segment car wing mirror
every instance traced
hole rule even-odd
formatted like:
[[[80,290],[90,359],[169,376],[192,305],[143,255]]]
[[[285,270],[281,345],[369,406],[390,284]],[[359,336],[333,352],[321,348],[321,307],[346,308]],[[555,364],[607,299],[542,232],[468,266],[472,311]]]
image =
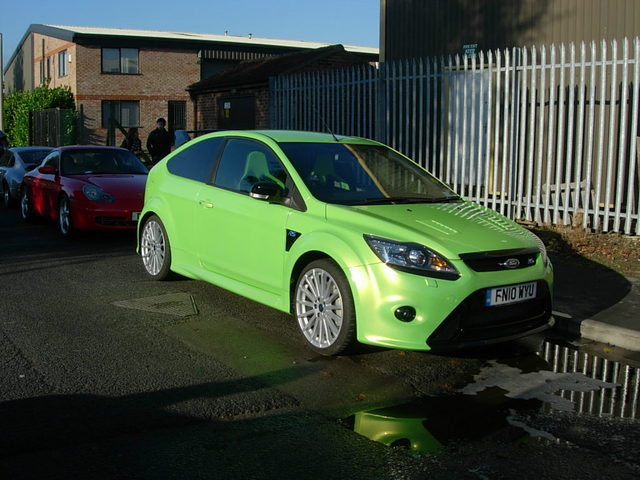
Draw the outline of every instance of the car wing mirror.
[[[264,181],[259,181],[254,184],[251,189],[250,194],[252,198],[263,200],[269,200],[276,196],[280,197],[284,193],[283,188],[274,182]]]

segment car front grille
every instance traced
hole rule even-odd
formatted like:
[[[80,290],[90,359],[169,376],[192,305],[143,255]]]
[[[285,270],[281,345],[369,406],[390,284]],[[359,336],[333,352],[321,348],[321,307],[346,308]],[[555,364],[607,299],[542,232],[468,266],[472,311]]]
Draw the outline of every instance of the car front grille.
[[[548,326],[552,313],[550,293],[545,281],[538,281],[536,298],[522,302],[498,306],[485,306],[486,289],[478,290],[464,300],[427,339],[427,344],[434,350],[441,350],[493,343],[522,336],[542,330]]]
[[[460,256],[467,266],[475,271],[480,272],[507,270],[525,268],[535,265],[540,252],[534,248],[528,248],[526,249],[504,250],[484,252],[478,252],[462,254]]]

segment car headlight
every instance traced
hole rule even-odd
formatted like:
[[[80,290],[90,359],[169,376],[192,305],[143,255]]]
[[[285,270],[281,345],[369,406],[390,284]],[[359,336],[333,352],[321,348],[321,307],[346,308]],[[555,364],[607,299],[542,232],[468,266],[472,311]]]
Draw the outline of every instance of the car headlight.
[[[460,275],[458,271],[445,257],[421,244],[399,242],[370,235],[364,235],[365,240],[369,246],[381,261],[393,268],[403,271],[420,275],[452,280],[458,279]]]
[[[550,264],[550,260],[544,243],[540,237],[536,235],[532,232],[530,232],[535,238],[538,244],[538,246],[543,262],[543,264],[545,268],[549,266]]]
[[[115,198],[98,187],[94,185],[88,185],[83,186],[82,190],[85,197],[91,201],[98,203],[111,203],[115,202]]]

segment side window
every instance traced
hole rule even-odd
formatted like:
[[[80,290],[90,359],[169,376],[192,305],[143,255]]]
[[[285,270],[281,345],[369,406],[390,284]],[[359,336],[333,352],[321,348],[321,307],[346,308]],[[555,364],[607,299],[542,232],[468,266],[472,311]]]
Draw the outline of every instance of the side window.
[[[256,182],[263,181],[273,182],[284,188],[287,177],[286,173],[280,162],[273,152],[263,144],[254,141],[239,139],[231,139],[226,145],[216,173],[215,185],[224,188],[241,192],[248,193]]]
[[[56,169],[60,168],[58,167],[59,161],[58,163],[59,157],[59,153],[55,152],[57,153],[52,154],[46,161],[43,166],[52,166],[56,168]]]
[[[5,166],[10,166],[9,161],[10,163],[11,153],[8,149],[0,156],[0,166],[7,167]]]
[[[224,139],[223,137],[219,137],[198,141],[192,141],[189,146],[171,158],[166,165],[168,169],[172,174],[206,183],[210,181],[211,177],[212,168]]]
[[[132,48],[102,48],[102,73],[129,74],[139,74],[139,53],[138,49]]]

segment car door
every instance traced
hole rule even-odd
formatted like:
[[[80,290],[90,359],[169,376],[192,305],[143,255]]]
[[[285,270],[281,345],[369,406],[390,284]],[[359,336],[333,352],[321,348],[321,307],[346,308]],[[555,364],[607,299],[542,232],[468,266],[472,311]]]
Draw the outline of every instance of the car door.
[[[61,187],[60,180],[60,153],[55,151],[41,166],[49,166],[54,168],[55,173],[42,173],[39,171],[34,181],[32,189],[32,201],[35,209],[43,215],[54,218],[57,216],[58,198]]]
[[[162,192],[172,213],[172,219],[163,219],[170,231],[168,232],[172,245],[172,249],[176,250],[175,260],[183,259],[186,264],[199,262],[196,252],[196,241],[198,233],[196,229],[197,221],[195,214],[198,204],[198,191],[211,181],[213,168],[221,147],[224,142],[224,138],[209,138],[195,141],[179,152],[175,153],[167,162],[167,170],[174,176],[162,185]]]
[[[216,171],[214,185],[203,187],[199,193],[196,221],[198,232],[198,250],[203,268],[236,281],[278,296],[282,293],[284,260],[286,236],[286,224],[290,209],[279,202],[274,202],[252,198],[249,193],[253,182],[266,181],[282,185],[286,180],[286,173],[276,155],[266,145],[250,139],[232,138],[226,144]]]

